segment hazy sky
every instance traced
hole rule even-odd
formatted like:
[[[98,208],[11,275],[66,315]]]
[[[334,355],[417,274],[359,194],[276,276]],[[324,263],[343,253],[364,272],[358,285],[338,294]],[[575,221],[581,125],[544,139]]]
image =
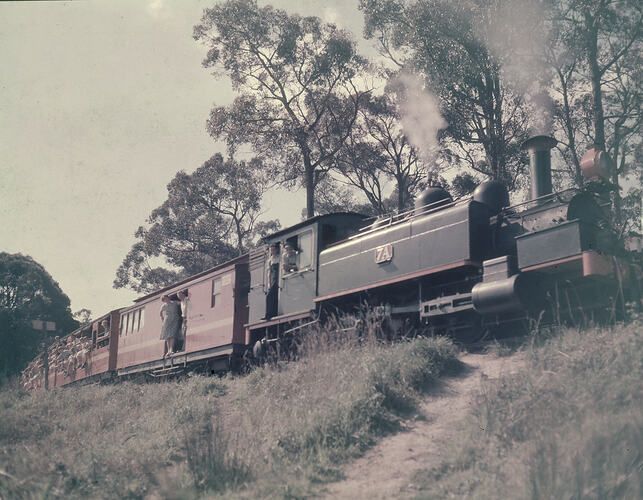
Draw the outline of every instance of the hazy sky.
[[[192,39],[192,28],[200,19],[203,9],[217,3],[212,0],[81,0],[77,1],[0,2],[0,168],[0,251],[28,254],[44,266],[70,298],[73,312],[86,306],[96,315],[128,304],[136,294],[112,288],[115,271],[134,242],[133,233],[153,209],[165,201],[167,184],[178,170],[192,171],[221,148],[205,132],[205,122],[213,105],[229,104],[233,96],[226,78],[217,80],[200,65],[206,50]],[[265,2],[292,12],[318,16],[353,30],[359,39],[363,20],[357,9],[358,0],[284,0]],[[279,217],[283,226],[296,223],[305,204],[304,193],[266,196],[266,218]]]

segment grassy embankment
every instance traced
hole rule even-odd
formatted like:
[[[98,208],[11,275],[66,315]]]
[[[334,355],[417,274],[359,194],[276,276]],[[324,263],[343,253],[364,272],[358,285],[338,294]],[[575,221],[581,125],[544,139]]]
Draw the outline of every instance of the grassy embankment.
[[[457,349],[445,339],[419,339],[388,345],[374,340],[360,341],[347,334],[338,339],[336,335],[319,332],[304,345],[299,362],[270,364],[242,377],[228,376],[223,378],[194,376],[178,381],[150,384],[127,382],[114,385],[77,387],[30,395],[7,389],[0,393],[0,498],[146,498],[247,497],[295,498],[309,495],[319,484],[338,477],[340,464],[363,451],[382,435],[397,429],[401,417],[413,411],[419,396],[437,376],[456,366]]]
[[[450,443],[446,460],[438,467],[418,473],[415,478],[422,490],[416,498],[537,499],[637,499],[643,497],[643,396],[642,392],[643,344],[643,321],[637,320],[611,329],[563,330],[550,335],[531,336],[524,347],[528,362],[521,372],[487,383],[473,406],[473,414],[460,423],[456,438]],[[501,347],[499,354],[506,354]]]

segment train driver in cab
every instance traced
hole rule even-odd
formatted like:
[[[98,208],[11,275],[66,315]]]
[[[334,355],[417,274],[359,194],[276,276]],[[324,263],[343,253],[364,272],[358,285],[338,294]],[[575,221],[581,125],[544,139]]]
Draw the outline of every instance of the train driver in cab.
[[[265,318],[268,319],[277,315],[278,303],[278,289],[279,269],[281,257],[280,252],[279,243],[271,243],[269,250],[269,255],[266,264],[266,268],[268,288],[266,299],[266,313]]]
[[[297,257],[296,250],[292,242],[287,241],[284,245],[284,254],[282,260],[282,267],[285,274],[298,271],[297,262]]]

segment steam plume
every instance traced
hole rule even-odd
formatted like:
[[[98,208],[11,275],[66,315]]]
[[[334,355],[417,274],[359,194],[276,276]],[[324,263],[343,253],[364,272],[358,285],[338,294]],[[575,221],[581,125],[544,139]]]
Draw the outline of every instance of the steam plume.
[[[402,127],[409,141],[418,151],[419,156],[426,161],[430,161],[433,157],[438,144],[437,135],[439,130],[446,127],[447,123],[440,113],[437,99],[430,93],[425,90],[421,78],[414,74],[404,73],[389,83],[389,88],[398,94]]]
[[[477,15],[475,21],[477,34],[484,42],[490,54],[501,65],[503,78],[508,85],[528,102],[533,109],[531,131],[536,134],[550,134],[552,129],[553,100],[543,89],[543,84],[548,72],[544,57],[549,41],[546,25],[543,2],[538,0],[514,0],[507,2],[491,2],[483,15]]]

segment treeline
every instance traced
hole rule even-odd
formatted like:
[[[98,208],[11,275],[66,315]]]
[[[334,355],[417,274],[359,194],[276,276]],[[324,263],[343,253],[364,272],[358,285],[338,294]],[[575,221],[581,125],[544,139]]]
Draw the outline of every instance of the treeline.
[[[62,336],[80,326],[71,313],[69,297],[61,290],[59,285],[43,267],[29,256],[0,252],[0,383],[17,373],[31,360],[57,335]]]
[[[642,5],[634,0],[522,0],[509,2],[496,0],[360,0],[359,7],[365,18],[364,38],[377,47],[380,56],[369,59],[359,54],[356,34],[315,17],[304,17],[249,0],[228,0],[205,10],[200,23],[194,29],[194,39],[209,49],[203,63],[217,78],[228,77],[238,95],[230,105],[213,107],[206,125],[209,134],[227,145],[227,159],[217,153],[192,174],[180,171],[168,186],[168,198],[136,232],[137,241],[120,266],[113,286],[147,292],[244,252],[264,234],[279,227],[278,221],[260,221],[262,195],[271,187],[306,189],[305,218],[328,211],[353,209],[375,215],[411,207],[415,194],[429,182],[446,186],[455,196],[469,193],[482,179],[497,179],[517,191],[526,185],[524,153],[519,145],[533,133],[554,134],[562,160],[554,172],[558,187],[581,186],[580,161],[588,145],[596,144],[605,149],[613,160],[610,175],[615,222],[623,234],[640,224],[641,91]],[[241,161],[234,158],[238,151],[251,150],[255,157]],[[639,181],[627,192],[620,188],[628,177]]]

